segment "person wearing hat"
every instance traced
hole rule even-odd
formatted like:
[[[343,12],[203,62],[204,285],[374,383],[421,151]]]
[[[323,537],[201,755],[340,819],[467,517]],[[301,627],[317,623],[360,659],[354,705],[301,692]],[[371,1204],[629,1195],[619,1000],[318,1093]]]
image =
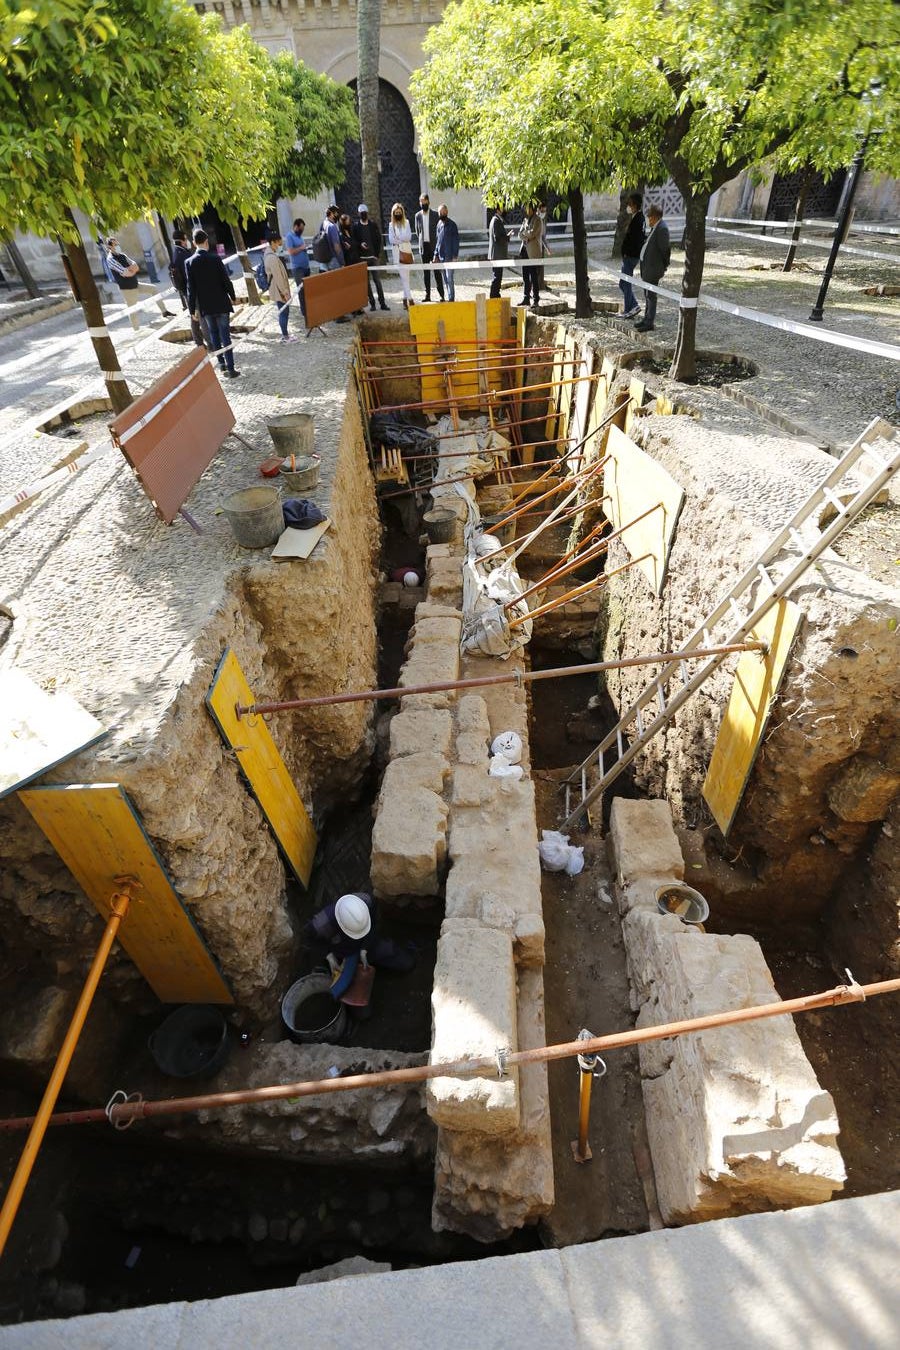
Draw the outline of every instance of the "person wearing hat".
[[[133,329],[138,330],[141,325],[140,311],[134,308],[138,303],[142,292],[156,297],[157,304],[163,317],[175,317],[169,310],[153,285],[148,282],[138,282],[139,265],[121,250],[116,236],[111,236],[106,240],[107,262],[124,301],[129,310],[129,316]]]
[[[416,960],[415,952],[377,934],[375,901],[369,893],[358,892],[341,895],[336,901],[317,912],[302,930],[314,944],[327,949],[328,964],[335,972],[340,961],[344,963],[344,977],[351,977],[359,959],[375,967],[400,972],[408,972],[414,967]],[[336,984],[331,992],[338,998],[343,991]]]
[[[352,236],[358,247],[360,260],[366,262],[368,269],[376,268],[381,261],[382,245],[382,234],[375,221],[369,218],[368,207],[364,202],[358,205],[358,221],[352,225]],[[371,312],[376,309],[373,281],[381,310],[387,311],[389,307],[385,301],[380,274],[369,270],[367,274],[369,305]]]

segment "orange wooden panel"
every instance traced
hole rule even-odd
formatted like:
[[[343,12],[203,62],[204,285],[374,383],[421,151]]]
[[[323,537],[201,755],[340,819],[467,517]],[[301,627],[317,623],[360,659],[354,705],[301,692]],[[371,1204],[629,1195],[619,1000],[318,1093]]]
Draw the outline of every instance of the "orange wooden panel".
[[[305,321],[308,330],[329,321],[368,307],[367,266],[364,262],[308,276],[303,285],[306,312]]]

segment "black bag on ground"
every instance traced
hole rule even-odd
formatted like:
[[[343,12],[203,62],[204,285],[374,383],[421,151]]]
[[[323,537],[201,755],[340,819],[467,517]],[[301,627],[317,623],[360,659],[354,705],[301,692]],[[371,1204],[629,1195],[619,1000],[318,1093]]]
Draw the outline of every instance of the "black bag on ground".
[[[407,415],[400,412],[374,413],[370,420],[370,430],[373,441],[388,447],[397,447],[403,452],[429,454],[434,454],[437,448],[435,440],[424,429],[407,419]]]

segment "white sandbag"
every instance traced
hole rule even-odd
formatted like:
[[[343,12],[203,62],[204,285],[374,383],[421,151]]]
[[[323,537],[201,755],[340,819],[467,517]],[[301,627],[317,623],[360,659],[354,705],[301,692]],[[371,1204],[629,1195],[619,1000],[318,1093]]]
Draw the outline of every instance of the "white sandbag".
[[[541,862],[545,869],[552,872],[564,871],[571,876],[579,874],[584,868],[584,853],[583,846],[571,846],[567,836],[556,831],[542,830],[542,840],[539,844],[539,854]]]
[[[521,760],[523,747],[521,737],[514,731],[510,730],[498,734],[494,739],[491,745],[491,754],[495,756],[502,755],[510,765],[518,764]]]
[[[511,763],[507,757],[502,754],[494,753],[490,761],[489,774],[493,777],[507,779],[513,781],[518,781],[522,779],[524,771],[520,763]]]

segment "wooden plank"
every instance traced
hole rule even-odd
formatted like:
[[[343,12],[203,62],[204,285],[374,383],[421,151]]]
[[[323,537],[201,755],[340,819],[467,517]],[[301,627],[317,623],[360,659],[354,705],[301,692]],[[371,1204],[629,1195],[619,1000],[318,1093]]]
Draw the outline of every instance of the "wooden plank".
[[[173,887],[162,862],[125,791],[118,784],[48,785],[22,791],[19,797],[104,920],[110,915],[110,897],[119,888],[118,877],[134,877],[138,884],[117,938],[162,1003],[233,1003],[233,997],[211,954]]]
[[[702,794],[723,834],[727,837],[749,779],[802,617],[802,611],[792,602],[782,599],[775,604],[759,622],[750,637],[769,643],[768,652],[744,652],[739,659],[728,704],[721,723],[702,790]]]
[[[276,561],[301,560],[308,559],[330,526],[331,520],[327,518],[309,529],[286,528],[279,538],[270,557]]]
[[[228,648],[223,656],[206,699],[207,705],[226,743],[233,752],[248,783],[292,869],[304,886],[308,886],[317,844],[315,830],[265,722],[261,717],[245,716],[239,720],[235,710],[236,703],[247,706],[256,700],[233,652]]]
[[[17,789],[103,738],[107,733],[101,723],[78,704],[72,696],[61,690],[49,695],[23,672],[13,668],[0,673],[0,798]]]
[[[593,372],[596,355],[591,347],[584,347],[575,370],[581,382],[573,387],[572,414],[569,428],[568,449],[572,450],[583,440],[588,428],[588,414],[593,384],[590,378]],[[584,450],[578,455],[572,457],[580,465],[583,459]]]
[[[628,434],[635,420],[636,412],[643,407],[646,394],[645,382],[637,377],[632,377],[629,383],[628,398],[625,417],[624,430]]]
[[[679,514],[685,498],[684,491],[658,462],[641,450],[617,426],[611,426],[607,441],[608,462],[604,472],[604,503],[614,528],[618,530],[650,511],[644,519],[624,530],[621,539],[633,559],[644,558],[638,565],[656,595],[662,595],[668,559]]]
[[[317,327],[328,321],[365,309],[368,303],[367,264],[359,263],[307,276],[304,282],[305,320],[307,331]]]

